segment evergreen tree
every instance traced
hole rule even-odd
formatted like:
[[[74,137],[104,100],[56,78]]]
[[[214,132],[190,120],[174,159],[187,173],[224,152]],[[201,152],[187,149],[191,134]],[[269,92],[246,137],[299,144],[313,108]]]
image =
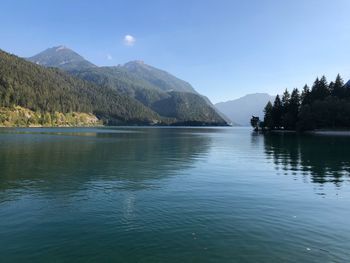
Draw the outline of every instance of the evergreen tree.
[[[303,105],[310,104],[311,102],[311,95],[310,88],[305,84],[303,88],[303,90],[301,96],[301,104]]]
[[[311,95],[312,99],[312,103],[313,102],[317,100],[322,100],[326,98],[326,97],[330,95],[330,91],[329,90],[327,81],[325,76],[322,76],[321,79],[316,79],[312,88]]]
[[[277,96],[271,110],[271,105],[266,105],[264,118],[265,126],[271,129],[279,129],[282,125],[284,129],[291,130],[299,130],[303,131],[308,130],[326,128],[350,128],[350,85],[345,84],[338,73],[336,80],[328,85],[325,77],[324,76],[320,79],[317,78],[314,83],[311,92],[307,85],[305,85],[301,94],[299,93],[298,89],[294,89],[290,96],[288,90],[283,93],[282,100]],[[270,121],[272,114],[272,122]]]
[[[280,98],[278,94],[275,99],[272,112],[272,116],[273,120],[274,128],[280,129],[282,125],[282,121],[283,109],[282,103]]]
[[[298,117],[300,106],[300,95],[298,89],[294,89],[291,94],[291,97],[289,103],[288,111],[285,116],[285,128],[291,130],[296,129],[296,128]]]
[[[301,131],[309,130],[313,130],[315,128],[314,119],[311,106],[309,104],[305,104],[307,105],[302,106],[300,110],[298,123],[297,124],[297,129]]]
[[[318,99],[317,96],[320,84],[320,81],[318,77],[317,77],[312,86],[310,93],[310,103],[311,103]]]
[[[284,109],[285,112],[289,111],[288,110],[288,108],[290,100],[290,94],[286,88],[285,90],[282,97],[282,105]]]
[[[286,88],[282,96],[282,126],[285,127],[287,126],[287,116],[289,109],[290,98],[290,94]]]
[[[341,98],[345,96],[346,90],[345,85],[344,87],[344,82],[340,75],[338,74],[334,83],[331,87],[331,84],[330,87],[331,95],[336,97]]]
[[[273,113],[273,107],[271,102],[269,101],[265,107],[264,110],[264,125],[269,129],[273,129],[275,125],[274,126]]]

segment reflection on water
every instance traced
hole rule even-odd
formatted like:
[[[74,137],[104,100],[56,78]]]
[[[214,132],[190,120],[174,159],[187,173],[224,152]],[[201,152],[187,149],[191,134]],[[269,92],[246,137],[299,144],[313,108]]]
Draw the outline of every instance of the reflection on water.
[[[210,137],[192,133],[188,130],[184,132],[180,132],[173,129],[123,129],[116,130],[108,129],[99,129],[96,133],[91,130],[78,129],[74,132],[61,129],[21,129],[14,133],[3,133],[0,137],[0,188],[6,190],[14,188],[27,190],[32,189],[48,192],[63,188],[67,190],[71,189],[76,191],[86,187],[90,181],[95,187],[108,188],[113,187],[134,190],[155,186],[157,179],[163,179],[181,169],[189,168],[198,157],[205,155],[210,145]]]
[[[301,135],[291,134],[266,134],[264,138],[265,153],[268,159],[272,157],[276,168],[294,174],[310,175],[312,182],[319,184],[324,184],[329,182],[333,183],[337,186],[341,186],[342,183],[349,180],[350,170],[350,137],[330,136]]]
[[[340,138],[286,135],[258,135],[245,128],[161,128],[120,127],[116,128],[57,129],[0,129],[0,262],[192,262],[228,262],[265,263],[278,262],[293,263],[297,262],[310,263],[347,262],[350,257],[350,212],[348,208],[350,200],[349,178],[349,143],[346,138]]]

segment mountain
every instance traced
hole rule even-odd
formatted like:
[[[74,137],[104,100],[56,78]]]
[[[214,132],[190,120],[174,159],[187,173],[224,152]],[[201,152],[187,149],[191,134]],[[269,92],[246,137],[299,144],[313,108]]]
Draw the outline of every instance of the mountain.
[[[107,124],[131,123],[140,124],[169,123],[175,120],[166,120],[150,109],[138,101],[130,97],[120,94],[115,90],[107,88],[103,88],[75,77],[69,75],[61,70],[53,68],[45,68],[0,50],[0,107],[10,108],[14,106],[20,106],[35,112],[42,112],[51,113],[58,112],[62,113],[81,112],[92,113]],[[9,116],[0,116],[2,118],[6,118]]]
[[[142,79],[147,82],[151,85],[163,91],[173,91],[186,92],[197,93],[194,89],[189,83],[182,80],[172,75],[165,71],[156,68],[146,64],[142,61],[133,61],[126,63],[123,67],[128,73],[136,78]]]
[[[207,99],[196,92],[190,84],[164,71],[148,65],[141,61],[132,61],[120,66],[106,67],[87,66],[81,67],[80,63],[72,63],[62,68],[61,62],[65,59],[58,59],[61,52],[53,52],[54,60],[45,55],[46,61],[44,66],[48,64],[47,60],[52,62],[57,61],[57,63],[50,63],[50,67],[57,67],[62,69],[74,76],[104,88],[114,90],[121,94],[132,98],[140,102],[145,106],[163,118],[175,119],[174,123],[188,124],[207,125],[226,125],[226,122]],[[54,48],[49,52],[45,51],[29,59],[31,62],[36,57],[43,53],[50,54]],[[85,62],[92,64],[84,59]]]
[[[269,100],[273,103],[275,96],[272,96],[266,93],[256,93],[254,94],[249,94],[235,100],[228,101],[215,104],[215,107],[234,122],[240,125],[245,126],[250,125],[250,120],[252,115],[259,116],[261,120],[264,115],[263,110]]]
[[[166,108],[166,114],[161,115],[133,97],[118,91],[118,89],[100,85],[78,78],[60,69],[51,67],[46,68],[0,50],[0,123],[9,123],[13,125],[36,125],[37,121],[33,122],[32,117],[37,119],[43,118],[46,125],[66,123],[84,123],[81,119],[87,120],[89,124],[93,122],[96,123],[95,119],[108,125],[129,124],[139,124],[148,125],[152,124],[165,125],[226,125],[225,121],[205,102],[204,98],[192,93],[172,91],[166,93],[167,97],[157,101],[152,106],[157,109]],[[11,115],[16,115],[15,124]],[[55,117],[55,122],[50,120]]]
[[[350,88],[350,79],[345,85],[346,87]]]
[[[55,67],[60,68],[66,70],[70,70],[76,68],[84,69],[89,68],[93,68],[97,66],[86,60],[81,56],[72,50],[64,46],[56,46],[58,47],[49,48],[38,54],[27,59],[28,60],[39,65],[47,67]]]

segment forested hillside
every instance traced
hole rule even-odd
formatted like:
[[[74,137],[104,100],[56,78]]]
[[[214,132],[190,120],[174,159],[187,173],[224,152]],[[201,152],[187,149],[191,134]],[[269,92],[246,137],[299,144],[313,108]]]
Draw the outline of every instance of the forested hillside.
[[[145,106],[163,118],[163,122],[174,123],[190,123],[198,125],[226,125],[226,122],[215,109],[213,105],[209,102],[201,95],[196,92],[190,84],[164,71],[148,65],[141,61],[133,61],[121,66],[105,67],[97,67],[85,60],[75,52],[67,48],[55,47],[44,51],[33,57],[28,59],[35,63],[39,60],[41,65],[60,68],[65,70],[74,76],[104,88],[114,90],[118,93],[139,101]],[[81,64],[86,65],[81,68]]]
[[[102,88],[74,77],[70,76],[58,69],[50,68],[45,68],[4,52],[0,50],[0,107],[5,107],[20,106],[34,111],[45,112],[60,112],[64,113],[73,112],[81,112],[92,113],[109,124],[116,124],[121,122],[132,123],[160,123],[162,120],[160,116],[136,100],[126,96],[120,95],[117,91],[107,88]]]
[[[100,68],[93,66],[89,68],[86,72],[97,72],[83,76],[76,74],[79,78],[71,75],[57,68],[45,68],[0,50],[0,107],[3,108],[1,118],[8,127],[13,121],[19,125],[25,123],[29,125],[46,124],[58,125],[82,123],[78,120],[73,120],[70,116],[83,116],[78,113],[93,114],[105,124],[112,125],[126,124],[161,125],[225,125],[226,123],[202,97],[194,93],[186,92],[165,92],[155,88],[145,80],[134,77],[118,67]],[[63,117],[55,122],[48,122],[44,119],[45,113],[49,113],[51,119],[58,115]],[[17,106],[24,107],[23,111],[16,110],[17,115],[9,116],[10,109],[15,110]],[[18,116],[31,115],[31,120],[24,117],[22,121]],[[29,110],[27,114],[22,114],[25,109]],[[70,65],[70,69],[76,66]],[[89,64],[79,61],[85,65]]]
[[[154,87],[164,91],[173,91],[184,92],[197,93],[194,89],[189,83],[178,78],[174,76],[163,70],[161,70],[146,64],[142,61],[131,61],[122,66],[128,73],[136,79],[141,79],[148,83]]]
[[[226,123],[208,102],[199,94],[192,92],[186,92],[170,90],[166,91],[162,90],[159,86],[149,82],[141,77],[130,73],[123,67],[101,67],[99,68],[92,68],[84,70],[80,70],[70,71],[73,75],[101,86],[116,90],[121,93],[136,99],[162,116],[174,118],[181,122],[203,122],[219,125],[225,125]]]

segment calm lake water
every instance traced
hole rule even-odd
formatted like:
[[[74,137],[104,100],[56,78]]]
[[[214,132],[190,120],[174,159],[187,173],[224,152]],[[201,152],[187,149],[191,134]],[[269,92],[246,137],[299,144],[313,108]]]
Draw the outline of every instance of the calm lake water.
[[[261,263],[298,262],[350,262],[350,137],[314,136],[310,135],[298,136],[293,134],[259,135],[252,133],[249,128],[125,128],[50,129],[0,129],[0,262],[223,262],[257,262]]]

